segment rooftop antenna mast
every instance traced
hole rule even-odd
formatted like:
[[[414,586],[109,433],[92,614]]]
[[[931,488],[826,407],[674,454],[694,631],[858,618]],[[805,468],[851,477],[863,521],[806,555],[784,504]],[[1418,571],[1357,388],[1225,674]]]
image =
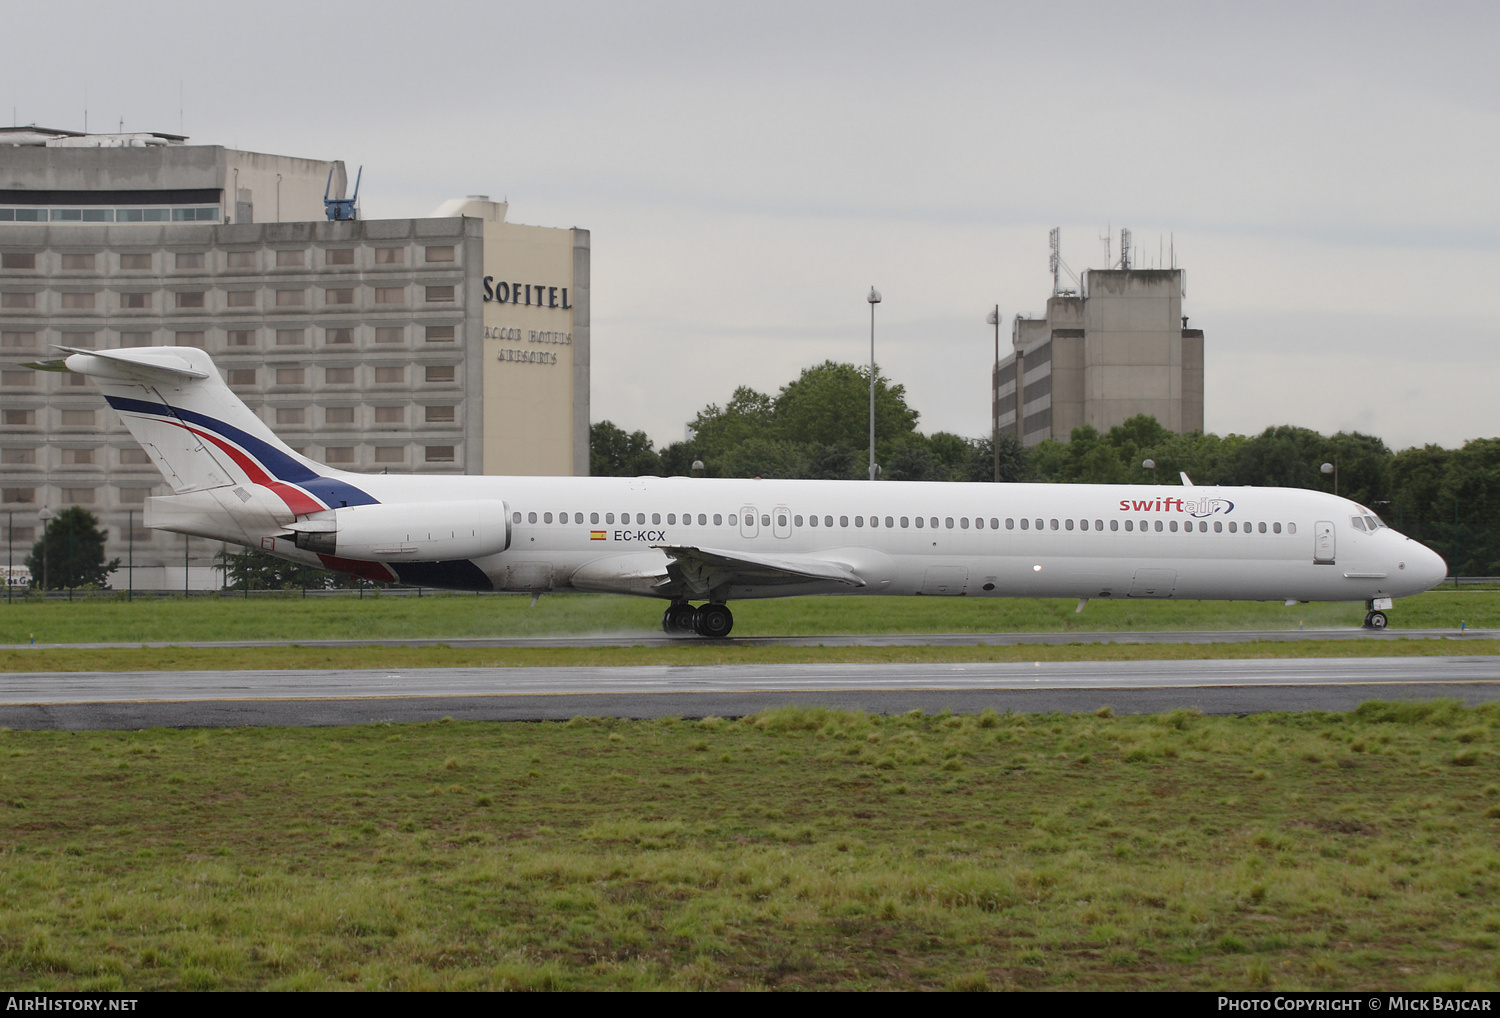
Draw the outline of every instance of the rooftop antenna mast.
[[[1078,276],[1062,260],[1060,254],[1060,228],[1053,228],[1049,234],[1049,245],[1050,249],[1049,268],[1053,276],[1053,296],[1077,296]],[[1063,289],[1061,285],[1061,275],[1065,271],[1075,284],[1075,289]]]
[[[1121,233],[1121,256],[1119,264],[1119,268],[1127,270],[1131,269],[1131,241],[1132,237],[1131,232],[1128,228],[1122,228]]]

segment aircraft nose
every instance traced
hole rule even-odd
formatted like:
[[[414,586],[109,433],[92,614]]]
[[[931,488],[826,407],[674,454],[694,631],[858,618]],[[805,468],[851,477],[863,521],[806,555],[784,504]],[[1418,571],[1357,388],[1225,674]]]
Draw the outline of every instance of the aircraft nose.
[[[1440,584],[1447,577],[1447,566],[1445,560],[1436,552],[1417,542],[1412,541],[1413,548],[1406,552],[1407,571],[1420,585],[1420,590],[1427,590]]]

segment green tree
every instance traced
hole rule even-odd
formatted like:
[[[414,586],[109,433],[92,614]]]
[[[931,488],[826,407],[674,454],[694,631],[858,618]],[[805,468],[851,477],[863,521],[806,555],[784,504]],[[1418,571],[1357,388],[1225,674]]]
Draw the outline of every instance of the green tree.
[[[595,476],[627,476],[660,475],[661,462],[649,437],[641,430],[628,434],[611,422],[607,420],[590,425],[590,475]]]
[[[1429,444],[1419,448],[1410,448],[1394,454],[1390,467],[1392,496],[1390,510],[1382,513],[1386,522],[1415,539],[1430,543],[1437,540],[1444,522],[1451,520],[1451,509],[1446,515],[1440,501],[1440,494],[1453,452],[1436,445]]]
[[[868,449],[870,417],[870,368],[830,361],[803,370],[798,379],[782,387],[774,402],[774,423],[780,437],[793,441],[843,445],[853,449]],[[906,404],[904,386],[890,384],[877,367],[875,385],[875,431],[877,459],[886,454],[896,441],[915,432],[919,414]]]
[[[1462,576],[1500,576],[1500,438],[1473,439],[1451,454],[1436,500],[1436,510],[1445,517],[1432,545],[1448,559],[1450,573]]]
[[[709,476],[717,476],[715,461],[735,446],[753,437],[767,437],[773,430],[774,402],[770,396],[745,386],[739,386],[723,409],[712,403],[697,414],[692,424],[695,435],[692,444],[705,463]]]
[[[758,435],[743,441],[729,449],[715,462],[708,472],[710,476],[723,477],[802,478],[807,476],[808,470],[807,446],[801,444]]]
[[[106,562],[104,557],[107,532],[98,527],[98,520],[93,514],[78,506],[72,506],[59,513],[46,523],[43,540],[36,541],[25,563],[32,573],[34,585],[41,586],[45,582],[47,589],[67,589],[85,587],[103,588],[107,586],[109,575],[121,565],[118,558]]]
[[[255,549],[243,549],[237,552],[221,551],[216,557],[219,566],[224,569],[226,587],[233,590],[285,590],[347,588],[357,586],[360,581],[355,577],[289,561]]]
[[[980,445],[989,462],[985,465],[989,472],[980,477],[971,475],[970,480],[992,480],[1003,483],[1015,483],[1024,480],[1028,472],[1028,453],[1021,441],[1014,433],[1009,432],[1000,434],[998,444],[998,477],[995,473],[995,446],[992,439],[981,440]]]

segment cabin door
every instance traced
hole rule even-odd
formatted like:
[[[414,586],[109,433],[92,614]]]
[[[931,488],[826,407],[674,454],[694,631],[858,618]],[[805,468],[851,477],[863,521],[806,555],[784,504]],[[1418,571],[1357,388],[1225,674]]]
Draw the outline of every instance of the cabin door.
[[[1336,540],[1334,524],[1330,521],[1317,521],[1315,525],[1314,533],[1315,539],[1314,564],[1335,564],[1335,546]]]

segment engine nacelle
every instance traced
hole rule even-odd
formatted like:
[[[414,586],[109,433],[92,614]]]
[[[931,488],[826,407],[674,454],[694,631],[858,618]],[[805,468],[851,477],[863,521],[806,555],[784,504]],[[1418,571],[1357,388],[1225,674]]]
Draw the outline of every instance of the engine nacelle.
[[[503,500],[467,500],[435,502],[383,504],[341,508],[305,517],[287,525],[299,550],[361,561],[422,562],[473,559],[500,553],[508,548],[511,536],[510,514]]]

